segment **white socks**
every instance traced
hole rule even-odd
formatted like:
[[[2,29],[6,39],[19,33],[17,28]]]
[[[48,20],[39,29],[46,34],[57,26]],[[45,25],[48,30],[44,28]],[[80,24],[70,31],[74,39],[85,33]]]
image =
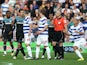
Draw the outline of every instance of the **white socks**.
[[[28,54],[31,58],[32,57],[32,53],[31,48],[30,46],[27,46]]]
[[[50,52],[50,48],[48,47],[46,47],[46,51],[47,53],[48,59],[51,58]],[[36,47],[36,58],[39,58],[40,47]]]
[[[83,57],[78,49],[76,50],[75,51],[76,55],[81,58],[83,58]]]
[[[48,58],[51,58],[50,52],[50,48],[48,47],[46,47],[46,50]]]
[[[4,54],[7,54],[6,50],[5,52],[4,50]]]
[[[36,58],[39,58],[39,55],[40,47],[36,47]]]

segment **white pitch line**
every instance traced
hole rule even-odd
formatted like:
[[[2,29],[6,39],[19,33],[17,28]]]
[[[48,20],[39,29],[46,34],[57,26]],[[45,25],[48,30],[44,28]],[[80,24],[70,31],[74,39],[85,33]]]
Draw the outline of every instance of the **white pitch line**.
[[[5,62],[0,62],[0,65],[13,65],[13,63]]]

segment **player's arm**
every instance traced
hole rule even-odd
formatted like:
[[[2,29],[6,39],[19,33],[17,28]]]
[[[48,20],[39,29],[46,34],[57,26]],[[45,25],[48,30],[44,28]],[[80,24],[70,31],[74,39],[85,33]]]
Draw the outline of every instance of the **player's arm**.
[[[68,31],[64,31],[65,34],[69,36],[73,35],[68,32]]]
[[[33,23],[29,24],[30,28],[29,31],[32,32],[33,24],[31,24]]]
[[[66,22],[68,22],[64,17],[63,24],[64,24],[64,28],[63,32],[65,33],[65,31],[68,31],[68,26],[67,28],[68,23]]]
[[[25,19],[25,22],[29,22],[28,23],[30,28],[29,29],[28,35],[30,36],[33,28],[33,26],[31,18],[27,18],[27,21]]]
[[[52,22],[50,23],[54,25],[55,23],[54,24],[55,19],[53,18]]]
[[[70,28],[64,31],[64,32],[66,35],[71,36],[73,33],[71,29],[71,26]]]
[[[11,22],[12,28],[12,32],[15,28],[15,20],[16,22],[14,15],[12,18],[12,24]]]
[[[6,28],[6,25],[4,19],[3,21],[3,30],[7,29]]]
[[[77,33],[81,35],[84,35],[85,33],[83,27],[80,27],[78,31],[75,31],[75,33]]]
[[[32,27],[33,27],[32,23],[28,25],[30,26],[30,28],[28,34],[30,36],[32,31]]]
[[[85,34],[82,30],[81,32],[79,31],[74,31],[77,33],[81,35]]]
[[[2,4],[0,10],[2,13]]]
[[[39,34],[45,31],[48,27],[48,25],[47,25],[41,30],[36,32],[36,34]]]
[[[9,35],[11,35],[15,28],[15,20],[16,22],[15,18],[12,18],[12,22],[11,23],[12,29],[9,33]]]
[[[43,29],[42,31],[41,29],[41,32],[46,31],[44,30],[48,29],[48,25],[46,25]]]
[[[44,25],[45,25],[43,29],[39,31],[37,31],[37,34],[39,34],[43,32],[48,29],[48,24],[46,19],[43,24]]]

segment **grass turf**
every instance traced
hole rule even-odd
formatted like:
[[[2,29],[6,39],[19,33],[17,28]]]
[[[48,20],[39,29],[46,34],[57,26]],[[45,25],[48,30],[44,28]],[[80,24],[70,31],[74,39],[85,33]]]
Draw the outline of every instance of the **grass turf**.
[[[54,60],[54,56],[53,53],[51,53],[52,57],[52,59],[51,60],[47,60],[46,56],[45,59],[41,59],[41,58],[39,60],[24,60],[22,55],[20,52],[16,60],[13,60],[11,55],[10,57],[10,53],[7,54],[7,56],[2,56],[3,54],[1,51],[0,56],[0,65],[87,65],[87,55],[85,52],[83,55],[85,59],[84,61],[77,62],[79,61],[77,61],[78,57],[74,54],[76,53],[65,53],[65,57],[64,60]],[[32,54],[35,56],[35,53]],[[40,52],[40,57],[41,57],[41,53]],[[13,64],[8,64],[8,63],[12,63]]]

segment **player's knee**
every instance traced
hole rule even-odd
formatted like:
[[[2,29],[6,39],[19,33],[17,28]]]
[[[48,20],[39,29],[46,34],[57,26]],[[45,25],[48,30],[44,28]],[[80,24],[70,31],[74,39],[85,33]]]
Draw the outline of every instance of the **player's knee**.
[[[40,45],[37,45],[37,47],[40,47]]]
[[[48,46],[44,46],[45,50]]]
[[[73,47],[75,51],[76,50],[79,48],[76,46]]]
[[[12,45],[12,42],[10,40],[10,45]]]
[[[30,44],[26,44],[26,47],[30,46]]]
[[[63,43],[59,43],[59,46],[62,47],[63,45]]]
[[[56,46],[56,42],[53,41],[52,44],[52,46]]]
[[[19,42],[18,47],[19,48],[21,48],[21,44]]]
[[[4,41],[4,45],[6,45],[6,41]]]

